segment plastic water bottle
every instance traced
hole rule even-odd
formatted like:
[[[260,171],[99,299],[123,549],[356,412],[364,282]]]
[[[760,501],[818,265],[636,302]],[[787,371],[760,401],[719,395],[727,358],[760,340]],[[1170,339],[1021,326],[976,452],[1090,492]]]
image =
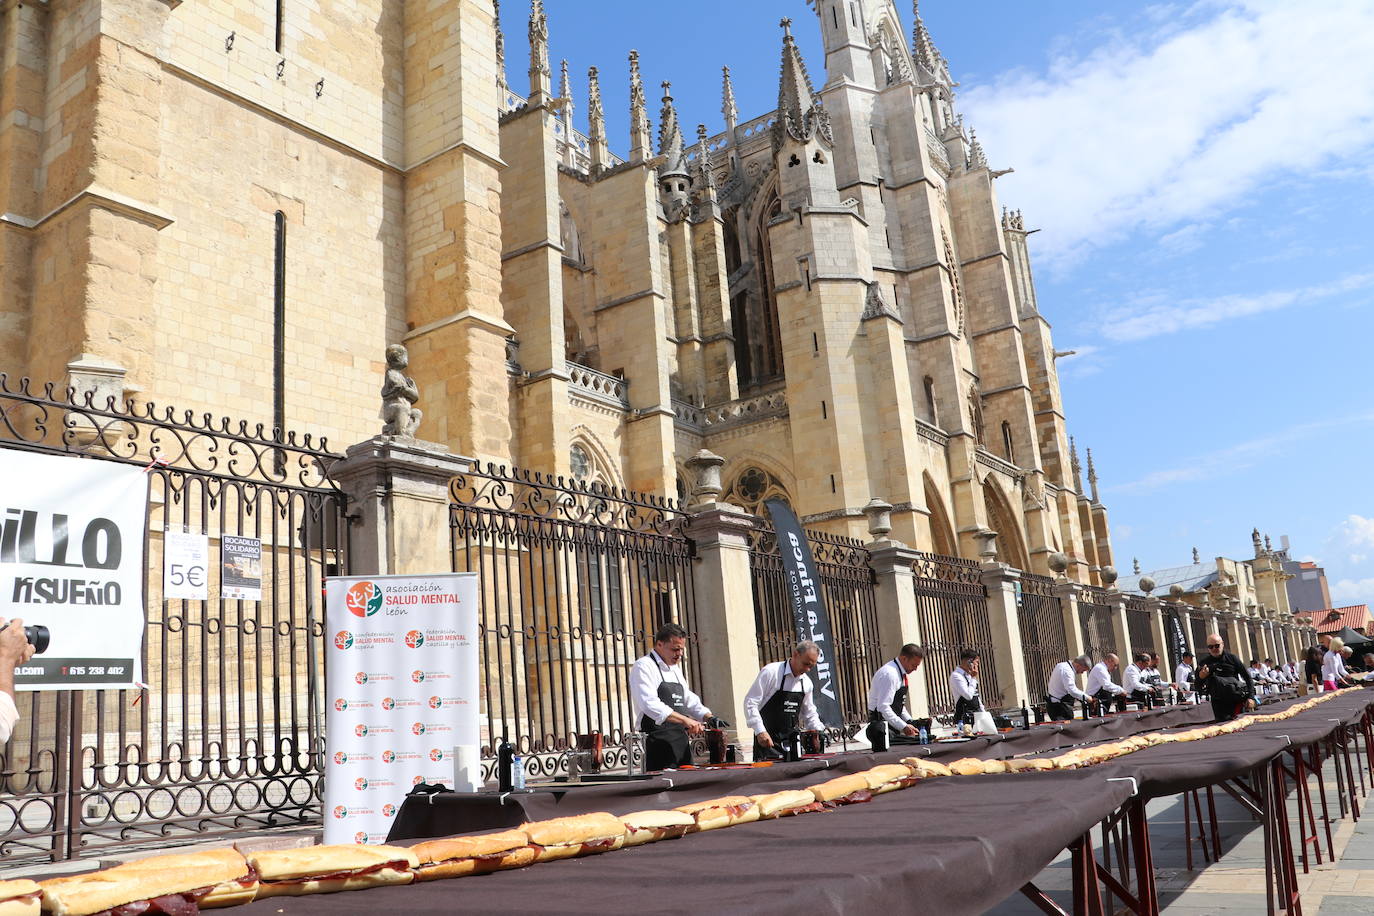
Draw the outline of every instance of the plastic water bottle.
[[[928,731],[926,727],[922,726],[918,729],[918,738],[919,744],[924,745],[928,744],[929,740]]]
[[[515,791],[520,791],[526,789],[526,779],[522,756],[514,756],[512,759],[512,786]]]

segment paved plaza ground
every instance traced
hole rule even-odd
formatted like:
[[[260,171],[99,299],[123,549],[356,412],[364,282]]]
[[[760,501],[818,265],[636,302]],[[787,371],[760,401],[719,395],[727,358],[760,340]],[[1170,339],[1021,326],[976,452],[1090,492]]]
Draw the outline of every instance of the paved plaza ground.
[[[1214,792],[1223,851],[1220,862],[1208,865],[1202,860],[1199,844],[1194,843],[1194,870],[1187,871],[1184,842],[1184,814],[1181,795],[1157,799],[1148,806],[1150,829],[1162,913],[1168,916],[1210,916],[1214,914],[1264,914],[1266,910],[1263,834],[1260,823],[1224,792]],[[1352,914],[1374,914],[1374,808],[1366,812],[1361,798],[1361,821],[1348,817],[1333,824],[1333,839],[1337,861],[1312,866],[1305,876],[1298,861],[1298,878],[1305,916],[1348,916]],[[1066,852],[1039,875],[1035,883],[1071,913],[1069,856]],[[989,911],[993,916],[1026,916],[1042,912],[1020,894]],[[1333,816],[1337,813],[1334,772],[1328,762],[1325,774],[1328,799]],[[1296,831],[1296,807],[1290,794],[1289,811]],[[1106,912],[1124,912],[1124,908],[1117,905]],[[1094,830],[1094,843],[1100,842],[1100,830]]]

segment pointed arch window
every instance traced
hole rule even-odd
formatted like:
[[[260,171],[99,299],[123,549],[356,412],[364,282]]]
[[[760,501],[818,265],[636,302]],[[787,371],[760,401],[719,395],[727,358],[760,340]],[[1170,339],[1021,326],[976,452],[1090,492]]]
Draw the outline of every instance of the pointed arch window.
[[[976,439],[977,445],[986,446],[986,429],[981,396],[975,387],[970,390],[968,397],[969,417]]]
[[[1012,429],[1009,421],[1004,420],[1001,425],[1002,442],[1006,459],[1014,465],[1015,463],[1014,439]]]
[[[790,504],[790,498],[783,484],[772,474],[757,467],[752,466],[747,468],[735,479],[726,492],[724,499],[727,503],[740,506],[755,515],[763,515],[766,511],[763,504],[768,499],[779,498]]]
[[[939,426],[939,420],[934,387],[934,381],[932,377],[927,375],[923,380],[923,386],[928,420],[932,425]]]
[[[757,296],[746,296],[738,309],[732,301],[732,312],[737,312],[735,329],[738,372],[742,386],[755,386],[783,377],[783,362],[771,248],[767,225],[782,213],[781,203],[775,191],[762,208],[753,229],[754,255],[757,266]]]

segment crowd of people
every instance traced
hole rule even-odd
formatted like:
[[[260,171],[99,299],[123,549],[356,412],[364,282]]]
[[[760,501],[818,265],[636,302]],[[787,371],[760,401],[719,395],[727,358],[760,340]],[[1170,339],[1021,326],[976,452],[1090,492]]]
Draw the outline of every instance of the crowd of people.
[[[1118,654],[1108,653],[1096,662],[1087,654],[1058,663],[1050,673],[1044,697],[1043,716],[1050,720],[1071,720],[1079,704],[1091,713],[1123,708],[1128,701],[1144,707],[1158,703],[1210,701],[1217,721],[1226,721],[1283,692],[1333,690],[1357,684],[1353,669],[1374,670],[1374,653],[1365,654],[1356,666],[1352,649],[1338,638],[1327,637],[1306,652],[1302,661],[1252,657],[1247,664],[1227,649],[1220,634],[1208,634],[1201,659],[1186,651],[1169,678],[1156,651],[1137,650],[1123,670]],[[653,650],[636,662],[631,676],[636,716],[645,735],[649,770],[690,762],[690,738],[713,724],[722,725],[687,686],[679,667],[689,634],[679,626],[671,623],[657,632]],[[778,757],[780,747],[802,730],[822,731],[809,673],[820,661],[821,649],[813,642],[801,641],[788,659],[764,665],[743,700],[745,723],[754,735],[754,759]],[[912,718],[908,708],[908,680],[924,663],[927,654],[919,645],[906,644],[872,674],[867,698],[868,720],[866,735],[874,748],[923,741],[931,721]],[[984,710],[979,687],[980,653],[972,648],[962,650],[948,677],[954,727],[973,724]]]

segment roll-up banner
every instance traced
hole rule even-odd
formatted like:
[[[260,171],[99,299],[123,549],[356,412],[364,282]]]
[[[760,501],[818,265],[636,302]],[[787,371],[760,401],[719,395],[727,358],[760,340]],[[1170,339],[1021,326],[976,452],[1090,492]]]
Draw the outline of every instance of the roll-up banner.
[[[455,746],[478,744],[478,598],[476,573],[350,577],[326,578],[326,673],[327,695],[324,843],[383,843],[405,795],[421,782],[453,785]]]
[[[821,648],[819,662],[809,674],[814,683],[814,697],[820,719],[828,727],[842,727],[843,715],[838,698],[831,623],[820,586],[820,579],[810,547],[799,521],[789,505],[778,499],[769,499],[764,502],[772,519],[788,585],[787,591],[792,610],[798,640],[811,640]]]
[[[145,539],[147,526],[148,478],[140,467],[106,461],[2,449],[0,453],[0,489],[4,514],[0,526],[0,616],[22,619],[25,626],[46,626],[50,639],[47,651],[15,669],[15,687],[30,690],[131,688],[141,683],[140,664],[145,623]]]
[[[1179,614],[1171,609],[1168,613],[1169,632],[1171,652],[1170,671],[1176,670],[1178,665],[1181,664],[1184,653],[1188,651],[1187,644]]]

